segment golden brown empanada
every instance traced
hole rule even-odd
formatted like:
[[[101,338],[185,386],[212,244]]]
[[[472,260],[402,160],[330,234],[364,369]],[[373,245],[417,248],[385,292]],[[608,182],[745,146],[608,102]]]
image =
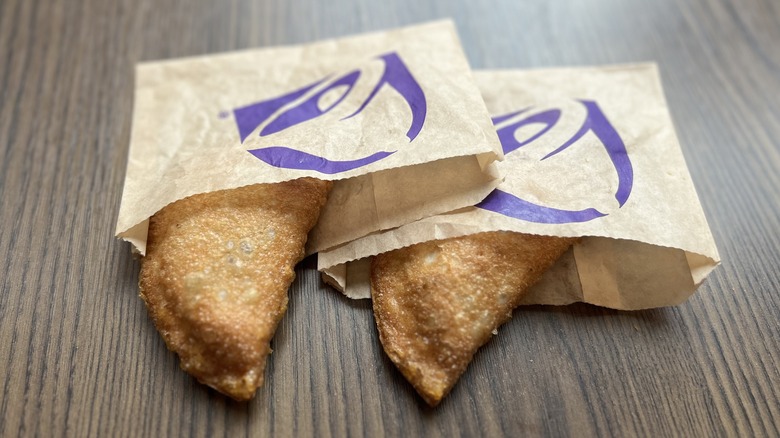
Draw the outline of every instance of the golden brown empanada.
[[[462,237],[426,242],[378,255],[372,260],[371,277],[373,308],[381,342],[387,354],[427,403],[434,407],[447,394],[467,367],[478,348],[490,339],[492,333],[509,318],[525,292],[569,247],[576,239],[541,236],[509,232],[486,232]]]
[[[179,355],[182,368],[200,381],[237,400],[249,400],[263,382],[266,359],[271,350],[270,342],[287,306],[287,291],[294,278],[294,265],[303,258],[307,233],[314,226],[332,183],[310,178],[273,184],[261,184],[197,195],[172,203],[150,219],[146,256],[141,260],[140,293],[168,347]]]

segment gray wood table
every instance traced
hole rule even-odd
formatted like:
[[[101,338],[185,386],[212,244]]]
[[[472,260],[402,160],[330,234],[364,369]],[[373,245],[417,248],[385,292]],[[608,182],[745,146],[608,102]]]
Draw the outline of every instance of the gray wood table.
[[[780,194],[780,3],[774,0],[616,1],[529,1],[407,0],[395,2],[293,0],[289,1],[0,0],[0,436],[342,435],[758,436],[780,436]],[[678,307],[638,312],[618,312],[585,305],[522,308],[479,353],[455,389],[436,410],[427,407],[381,351],[369,301],[350,301],[321,283],[312,257],[299,264],[288,311],[276,335],[264,385],[251,403],[235,403],[199,384],[179,369],[177,357],[166,349],[137,294],[138,261],[131,256],[128,245],[112,238],[125,173],[131,118],[135,62],[299,42],[399,26],[442,17],[453,17],[474,68],[511,68],[658,61],[687,162],[724,261],[693,298]]]

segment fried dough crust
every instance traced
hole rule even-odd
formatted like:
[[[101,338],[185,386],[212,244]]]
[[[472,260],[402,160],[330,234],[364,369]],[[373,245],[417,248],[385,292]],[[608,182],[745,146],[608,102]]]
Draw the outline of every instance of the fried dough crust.
[[[406,378],[429,405],[436,406],[452,388],[467,367],[478,348],[488,341],[496,329],[510,318],[513,310],[529,287],[569,248],[576,239],[542,236],[509,232],[486,232],[467,236],[426,242],[378,255],[373,259],[371,269],[372,302],[380,339],[385,351]]]
[[[265,365],[274,333],[287,308],[287,291],[294,278],[294,267],[303,257],[307,233],[315,224],[332,183],[311,178],[304,178],[275,184],[260,184],[192,196],[170,204],[150,218],[146,256],[141,260],[140,295],[145,302],[155,325],[170,349],[179,355],[182,368],[203,383],[237,400],[249,400],[263,382]]]

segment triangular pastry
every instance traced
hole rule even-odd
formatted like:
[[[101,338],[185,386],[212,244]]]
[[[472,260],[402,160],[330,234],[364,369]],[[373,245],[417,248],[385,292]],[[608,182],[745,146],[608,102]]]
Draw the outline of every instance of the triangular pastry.
[[[387,354],[427,403],[434,407],[447,394],[467,367],[478,348],[488,341],[496,329],[508,319],[524,294],[541,276],[577,239],[531,235],[512,232],[486,232],[467,236],[426,242],[374,256],[371,267],[371,283],[374,314],[381,342]]]
[[[140,293],[156,326],[169,348],[179,355],[182,368],[203,383],[237,400],[249,400],[263,382],[265,365],[273,335],[287,308],[287,291],[295,276],[294,267],[303,257],[308,232],[315,225],[332,183],[311,178],[272,184],[260,184],[192,196],[170,204],[150,219],[146,256],[141,261]]]

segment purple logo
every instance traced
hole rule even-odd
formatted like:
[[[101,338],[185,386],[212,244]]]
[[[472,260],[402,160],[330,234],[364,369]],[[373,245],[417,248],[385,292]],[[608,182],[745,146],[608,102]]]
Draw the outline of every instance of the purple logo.
[[[586,115],[581,127],[569,138],[558,147],[541,159],[543,161],[560,153],[573,145],[586,134],[592,133],[604,147],[617,174],[618,185],[614,196],[621,208],[626,202],[632,190],[633,180],[633,170],[625,145],[596,102],[587,100],[578,100],[585,107]],[[594,208],[579,210],[564,210],[540,205],[524,200],[506,192],[496,189],[487,196],[477,207],[496,212],[511,217],[532,222],[557,224],[588,221],[608,215]],[[533,142],[548,133],[560,120],[562,113],[561,109],[550,109],[528,115],[532,108],[527,108],[522,110],[493,118],[504,153],[508,155],[516,150]],[[514,135],[520,128],[532,124],[542,124],[542,129],[528,139],[520,141]]]
[[[350,93],[362,74],[358,68],[334,79],[328,77],[281,96],[234,109],[233,113],[242,143],[259,128],[259,137],[267,136],[322,116],[340,105]],[[384,72],[368,96],[352,113],[339,121],[347,120],[361,113],[374,99],[382,88],[388,86],[398,92],[411,110],[412,118],[406,135],[411,143],[422,130],[427,111],[426,99],[422,89],[397,53],[392,52],[377,57],[383,62]],[[357,168],[381,160],[397,151],[381,151],[368,156],[346,161],[330,160],[324,157],[311,154],[287,146],[272,146],[248,151],[257,158],[274,167],[315,171],[326,174],[334,174]],[[341,93],[332,103],[323,102],[326,94],[331,95]]]

